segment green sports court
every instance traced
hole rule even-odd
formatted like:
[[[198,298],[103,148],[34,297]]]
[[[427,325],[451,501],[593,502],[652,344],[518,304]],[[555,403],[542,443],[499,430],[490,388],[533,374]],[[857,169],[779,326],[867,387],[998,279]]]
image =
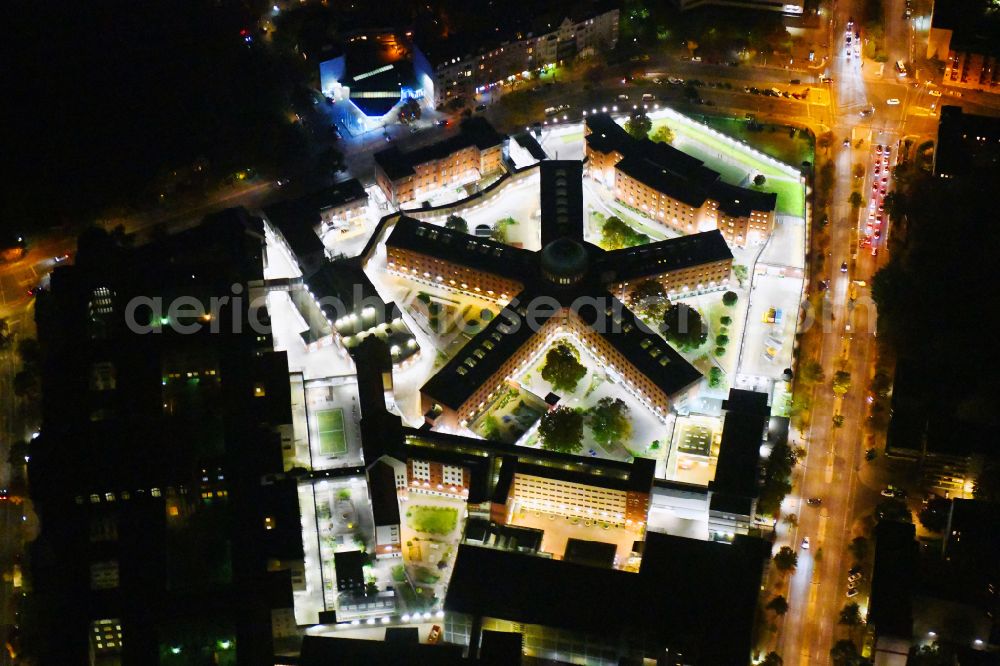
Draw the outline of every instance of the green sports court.
[[[347,452],[347,446],[344,425],[343,410],[338,408],[316,411],[317,430],[320,446],[320,455],[340,455]]]

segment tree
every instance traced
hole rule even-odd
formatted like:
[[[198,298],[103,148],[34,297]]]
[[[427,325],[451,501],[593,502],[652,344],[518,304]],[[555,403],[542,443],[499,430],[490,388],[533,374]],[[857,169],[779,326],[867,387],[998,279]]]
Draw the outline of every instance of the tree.
[[[662,125],[655,131],[650,139],[654,142],[672,144],[675,138],[675,134],[673,130],[666,125]]]
[[[797,567],[797,555],[789,546],[783,546],[773,558],[775,565],[780,572],[787,572]]]
[[[790,513],[783,517],[783,522],[790,527],[796,527],[798,524],[798,518],[796,513]]]
[[[883,203],[884,209],[889,218],[898,219],[905,209],[905,198],[898,190],[894,190],[887,193],[883,198]]]
[[[748,276],[748,269],[746,265],[741,264],[737,264],[732,267],[733,274],[736,278],[741,288]]]
[[[760,663],[760,666],[783,666],[783,660],[777,652],[772,651],[766,654],[764,658]]]
[[[642,139],[647,138],[652,128],[652,122],[643,109],[636,109],[625,123],[624,128],[629,135],[636,139]]]
[[[13,337],[10,332],[8,323],[6,318],[0,318],[0,349],[6,349],[10,346],[12,338]]]
[[[849,197],[848,201],[851,206],[856,209],[861,207],[863,200],[860,192],[856,191],[852,191]]]
[[[12,443],[9,448],[8,455],[8,463],[15,466],[23,464],[25,462],[25,458],[29,455],[29,446],[27,442],[23,440],[19,440]]]
[[[831,144],[833,140],[833,133],[830,131],[826,131],[817,136],[816,143],[819,148],[824,149],[828,148]]]
[[[802,365],[800,377],[809,382],[821,382],[825,379],[825,374],[821,364],[816,359],[811,359]]]
[[[647,243],[649,242],[649,237],[643,234],[637,232],[630,226],[616,216],[611,216],[606,219],[602,225],[602,245],[608,249],[619,249]]]
[[[854,602],[851,602],[846,604],[841,610],[839,615],[838,624],[850,627],[855,627],[861,624],[863,619],[858,604]]]
[[[542,378],[549,382],[557,390],[574,391],[579,381],[586,373],[586,367],[579,362],[576,350],[567,343],[560,343],[549,350],[546,356],[545,365],[541,371]]]
[[[835,666],[856,666],[862,663],[857,648],[853,642],[849,640],[840,640],[830,649],[830,654],[832,662]]]
[[[498,420],[494,415],[490,414],[483,421],[481,428],[485,439],[492,441],[500,441],[502,438],[502,434],[500,430],[500,425]]]
[[[843,370],[838,370],[835,374],[833,380],[833,389],[836,394],[841,396],[847,393],[851,384],[851,376],[850,372]]]
[[[733,307],[737,303],[738,299],[738,294],[732,291],[728,291],[723,294],[723,304],[729,307]]]
[[[867,539],[861,535],[852,539],[848,546],[848,550],[854,558],[856,562],[863,562],[867,557],[869,550],[869,544]]]
[[[37,392],[38,385],[35,373],[27,370],[22,370],[15,374],[13,381],[13,389],[16,396],[21,397],[33,397]]]
[[[32,338],[23,338],[18,343],[17,352],[23,364],[26,368],[35,369],[39,368],[41,364],[41,349],[36,339]]]
[[[907,505],[904,501],[894,498],[882,501],[876,506],[875,511],[876,519],[880,522],[884,521],[908,523],[912,522],[912,515]]]
[[[684,349],[691,349],[699,346],[706,341],[708,333],[707,328],[698,311],[683,303],[675,303],[668,308],[665,314],[662,330],[666,339]]]
[[[757,187],[762,187],[766,181],[766,177],[762,174],[756,174],[753,179],[753,184]]]
[[[509,227],[517,224],[517,221],[511,217],[507,217],[497,221],[492,230],[490,235],[491,239],[500,242],[507,242],[508,231]]]
[[[834,427],[837,428],[843,427],[845,422],[845,418],[842,414],[838,414],[833,416],[832,421]]]
[[[974,499],[993,502],[1000,502],[1000,462],[993,460],[989,460],[984,464],[982,469],[974,481],[973,486]]]
[[[659,320],[664,316],[666,309],[669,305],[667,294],[661,282],[654,278],[649,278],[638,283],[630,293],[630,299],[633,309],[650,319]]]
[[[732,318],[727,315],[723,315],[725,316],[720,317],[720,324],[724,326],[730,326],[732,322]]]
[[[582,447],[583,428],[584,420],[582,414],[572,409],[565,407],[560,407],[543,415],[540,422],[538,431],[544,449],[566,453],[578,453]]]
[[[468,233],[469,229],[467,221],[463,218],[454,214],[450,214],[447,219],[444,226],[448,229],[462,232],[463,233]]]
[[[930,531],[935,532],[942,532],[945,528],[947,524],[948,516],[951,505],[951,501],[945,498],[935,497],[926,504],[920,511],[918,515],[918,519],[923,526]]]
[[[716,336],[715,342],[719,346],[724,346],[728,345],[729,341],[729,336],[724,334],[720,334]]]
[[[776,595],[766,604],[765,609],[774,612],[776,616],[782,616],[786,614],[789,608],[788,603],[784,596],[780,595]]]
[[[713,366],[709,372],[709,386],[712,388],[717,388],[721,385],[722,379],[722,371],[718,366]]]
[[[629,418],[629,406],[619,398],[606,397],[599,400],[595,406],[589,411],[588,422],[594,437],[595,441],[603,445],[626,440],[631,436],[632,424]]]

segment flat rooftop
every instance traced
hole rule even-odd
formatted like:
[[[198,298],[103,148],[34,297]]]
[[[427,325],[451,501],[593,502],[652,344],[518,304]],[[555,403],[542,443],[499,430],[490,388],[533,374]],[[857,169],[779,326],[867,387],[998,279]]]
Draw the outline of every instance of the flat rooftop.
[[[737,536],[732,545],[648,532],[639,573],[634,573],[461,544],[445,601],[445,610],[575,631],[613,641],[626,637],[643,639],[680,651],[694,664],[747,664],[751,649],[751,636],[763,566],[770,553],[770,545],[756,538]]]

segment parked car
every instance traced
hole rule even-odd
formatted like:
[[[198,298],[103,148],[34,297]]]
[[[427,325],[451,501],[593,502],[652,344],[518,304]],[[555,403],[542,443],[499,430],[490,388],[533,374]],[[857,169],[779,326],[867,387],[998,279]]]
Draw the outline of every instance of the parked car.
[[[818,498],[808,498],[806,503],[810,506],[820,506],[822,503],[822,499]]]
[[[893,106],[898,105],[900,104],[900,100],[897,98],[891,98],[886,101],[887,105]]]
[[[810,541],[808,536],[807,536],[802,539],[801,546],[802,549],[807,550],[810,548]]]

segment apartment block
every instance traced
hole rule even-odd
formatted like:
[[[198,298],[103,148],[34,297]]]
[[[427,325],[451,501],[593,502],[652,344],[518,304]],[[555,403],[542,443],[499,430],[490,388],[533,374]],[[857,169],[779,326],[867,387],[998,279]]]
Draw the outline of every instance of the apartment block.
[[[634,139],[606,113],[587,117],[585,125],[585,148],[588,175],[612,190],[616,199],[674,231],[686,234],[718,228],[729,244],[741,247],[765,242],[774,229],[777,195],[724,183],[717,172],[706,167],[703,162],[667,144]]]
[[[463,121],[460,130],[456,135],[434,144],[405,153],[395,146],[375,153],[375,180],[388,201],[397,208],[416,202],[442,188],[453,187],[477,180],[486,175],[496,173],[502,170],[507,137],[499,133],[483,118],[475,117]]]

